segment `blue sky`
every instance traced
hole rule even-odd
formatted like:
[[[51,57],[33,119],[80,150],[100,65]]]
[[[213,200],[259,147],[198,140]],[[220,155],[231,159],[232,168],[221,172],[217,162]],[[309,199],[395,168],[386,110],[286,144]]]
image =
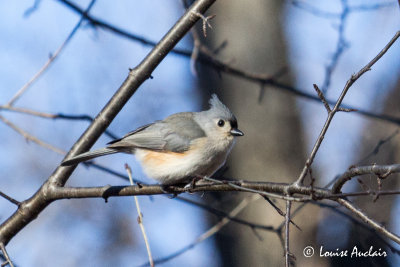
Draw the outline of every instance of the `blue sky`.
[[[114,198],[106,204],[100,199],[64,201],[53,203],[42,214],[15,237],[8,246],[8,252],[20,266],[122,265],[145,262],[147,258],[144,243],[137,224],[133,198]],[[95,116],[126,77],[129,68],[138,64],[151,48],[84,25],[76,34],[51,67],[37,81],[15,105],[49,113],[86,114]],[[0,104],[6,103],[40,68],[65,39],[79,19],[77,15],[57,1],[40,1],[39,7],[28,16],[23,14],[33,5],[33,1],[0,1],[0,37],[0,60]],[[119,136],[142,125],[181,111],[198,111],[202,105],[195,89],[196,79],[190,72],[189,60],[170,54],[153,73],[154,78],[145,82],[108,128]],[[283,19],[288,46],[290,68],[295,77],[295,85],[313,93],[312,83],[321,84],[324,78],[324,70],[335,50],[338,20],[323,19],[288,4]],[[378,11],[358,12],[350,15],[345,34],[349,47],[344,53],[334,73],[331,86],[327,94],[328,98],[336,99],[348,78],[374,57],[399,28],[399,9],[393,6]],[[0,154],[1,190],[20,200],[32,195],[61,161],[62,156],[25,140],[4,124],[0,124],[0,134],[3,150]],[[163,196],[139,198],[154,256],[161,257],[173,252],[188,244],[207,229],[206,216],[202,211],[176,201],[166,201]],[[152,40],[158,41],[183,12],[180,2],[175,0],[127,1],[118,6],[113,2],[98,0],[90,14]],[[339,114],[335,119],[315,163],[324,167],[324,177],[330,178],[349,167],[361,131],[367,120],[355,114]],[[399,59],[400,46],[397,42],[386,56],[355,84],[344,102],[359,107],[369,107],[372,103],[382,101],[386,91],[399,78]],[[88,122],[55,121],[2,111],[2,115],[31,134],[66,151],[87,127]],[[214,241],[210,239],[164,266],[178,266],[188,262],[193,266],[218,266],[219,260],[213,247]],[[309,151],[325,119],[325,111],[321,104],[299,99],[308,141],[307,147]],[[67,184],[77,186],[88,186],[126,183],[100,171],[78,167]],[[130,155],[114,155],[97,160],[124,174],[123,163],[130,162],[136,177],[145,176]],[[340,13],[339,1],[330,0],[314,3],[318,8]],[[1,216],[2,220],[16,208],[9,203],[0,199]],[[126,246],[111,249],[110,232],[125,241]],[[93,147],[100,147],[111,140],[103,135]],[[186,38],[177,46],[191,48],[190,39]],[[121,228],[114,229],[109,220],[115,221]],[[79,1],[80,7],[85,7],[90,1]],[[356,5],[365,1],[349,1]],[[343,156],[331,158],[331,154]]]

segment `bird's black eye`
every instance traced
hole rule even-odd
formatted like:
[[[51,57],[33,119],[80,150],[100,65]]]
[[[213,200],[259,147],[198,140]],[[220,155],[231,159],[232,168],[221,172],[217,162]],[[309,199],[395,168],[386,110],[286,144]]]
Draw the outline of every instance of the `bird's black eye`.
[[[219,127],[223,127],[225,123],[224,120],[220,119],[222,120],[219,120],[217,124],[218,124]]]

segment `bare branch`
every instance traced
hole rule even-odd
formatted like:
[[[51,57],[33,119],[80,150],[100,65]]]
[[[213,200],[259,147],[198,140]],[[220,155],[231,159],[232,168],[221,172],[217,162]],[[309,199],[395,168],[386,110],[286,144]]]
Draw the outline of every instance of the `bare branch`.
[[[268,85],[273,88],[282,90],[300,97],[310,100],[320,102],[319,98],[303,89],[297,88],[287,84],[282,83],[274,79],[274,75],[262,73],[255,73],[232,66],[229,62],[225,62],[215,58],[214,53],[207,53],[203,45],[200,50],[196,61],[198,61],[208,65],[219,71],[242,78],[243,79],[265,85]],[[59,0],[74,11],[81,15],[83,15],[90,23],[94,25],[110,31],[120,36],[122,36],[149,46],[155,46],[156,42],[147,39],[119,28],[104,21],[98,19],[88,14],[83,14],[84,10],[68,0]],[[357,113],[367,117],[381,120],[395,124],[400,126],[400,118],[382,114],[378,114],[365,110],[357,109]],[[193,50],[176,49],[176,48],[169,52],[186,57],[190,59],[193,55]],[[333,105],[337,102],[331,100],[327,100],[329,104]],[[341,105],[342,108],[346,108],[355,109],[347,105]]]
[[[202,209],[215,215],[221,217],[226,217],[230,219],[233,222],[249,227],[254,230],[258,229],[260,230],[272,232],[276,232],[277,231],[274,227],[267,225],[263,225],[252,222],[247,221],[236,217],[229,216],[229,214],[225,212],[216,209],[208,205],[198,202],[196,202],[190,199],[179,196],[178,196],[173,200],[178,200],[188,204],[190,204]]]
[[[285,254],[285,266],[288,267],[290,266],[291,262],[295,259],[293,254],[290,252],[289,243],[289,228],[291,220],[290,216],[291,208],[291,201],[287,199],[286,204],[285,225],[285,244],[284,248]]]
[[[144,195],[166,194],[163,186],[159,185],[126,186],[108,186],[92,187],[57,187],[48,192],[48,198],[52,200],[76,198],[102,198],[107,199],[110,197],[121,196]],[[258,194],[265,192],[274,192],[273,197],[280,199],[285,199],[284,197],[277,194],[285,194],[288,189],[292,193],[296,193],[304,195],[309,195],[311,192],[311,187],[304,186],[298,187],[287,187],[291,184],[263,182],[237,182],[235,186],[232,186],[235,181],[228,182],[230,183],[206,184],[196,184],[196,187],[192,188],[186,188],[182,186],[178,186],[172,185],[168,187],[168,194],[175,194],[201,192],[210,192],[217,191],[221,192],[226,191],[239,191],[248,192],[251,190]],[[324,197],[330,195],[330,190],[314,188],[317,197]],[[305,201],[310,198],[287,198],[292,201]]]
[[[60,149],[41,140],[31,135],[14,124],[2,116],[0,114],[0,120],[2,121],[11,128],[20,134],[27,140],[31,141],[43,147],[53,151],[59,154],[64,155],[67,153],[65,151]]]
[[[400,244],[400,237],[397,235],[387,230],[384,226],[380,225],[372,219],[368,217],[365,213],[360,210],[348,201],[343,199],[337,199],[336,201],[340,204],[345,207],[362,220],[367,224],[369,225],[382,234],[393,241],[399,244]]]
[[[51,119],[58,119],[73,120],[77,120],[93,122],[94,118],[89,115],[86,114],[76,115],[59,113],[55,114],[37,111],[30,109],[11,106],[0,105],[0,110],[15,112],[34,116],[42,118]],[[105,132],[104,133],[112,139],[116,139],[119,137],[113,133],[109,130],[105,130]]]
[[[68,36],[67,38],[62,44],[56,51],[54,54],[52,54],[48,60],[36,74],[20,89],[18,91],[7,104],[6,106],[12,106],[31,85],[39,78],[57,57],[73,37],[82,24],[85,18],[84,14],[87,14],[93,6],[96,1],[97,0],[92,0],[89,4],[85,11],[83,12],[81,17],[79,21]]]
[[[4,243],[0,243],[0,248],[6,260],[1,266],[6,266],[7,264],[11,267],[15,267],[14,266],[9,256],[5,247]]]
[[[306,186],[297,186],[292,184],[259,182],[237,182],[240,188],[234,188],[230,185],[234,182],[219,184],[201,184],[192,189],[176,186],[169,186],[170,193],[178,194],[188,192],[236,191],[242,191],[246,192],[252,189],[257,192],[262,191],[274,192],[276,194],[300,194],[309,196],[313,191],[317,199],[330,199],[335,200],[342,204],[341,199],[345,194],[331,194],[330,190]],[[59,199],[82,198],[96,198],[100,197],[106,199],[113,196],[151,195],[156,194],[165,194],[163,187],[159,185],[143,185],[141,186],[110,186],[83,188],[76,188],[54,187],[47,188],[46,201],[50,202]],[[351,211],[368,223],[375,229],[394,241],[398,243],[398,239],[394,238],[396,235],[386,230],[382,230],[382,227],[364,214],[360,211],[354,211],[351,208]],[[292,198],[295,200],[287,199],[291,201],[305,201],[310,199],[310,197],[303,198]],[[21,203],[21,207],[26,210],[25,203]],[[364,192],[358,195],[368,195]],[[345,207],[349,207],[346,203]]]
[[[139,225],[145,242],[146,248],[148,254],[149,262],[151,267],[154,267],[154,263],[150,247],[143,222],[143,218],[140,207],[139,202],[137,196],[134,196],[135,203],[138,214],[138,218],[137,219]],[[134,183],[132,177],[132,173],[131,169],[128,164],[125,164],[125,168],[128,174],[131,186],[132,185],[133,187]]]
[[[197,13],[192,13],[194,14],[200,18],[201,18],[203,23],[202,26],[203,33],[204,37],[207,37],[207,25],[211,30],[212,28],[212,27],[209,21],[215,17],[217,15],[212,15],[205,17],[205,16],[201,14],[196,12]]]
[[[336,13],[322,10],[311,5],[305,2],[300,1],[296,0],[292,0],[291,3],[296,7],[310,13],[311,14],[318,17],[326,19],[335,19],[340,18],[341,14],[342,13]],[[351,12],[359,12],[375,10],[390,7],[396,4],[393,2],[388,2],[386,3],[380,3],[368,5],[364,5],[350,6],[348,8],[350,13]]]
[[[286,215],[286,213],[285,213],[267,197],[266,196],[262,196],[278,213],[281,216],[285,217]],[[292,223],[297,229],[301,231],[301,228],[295,223],[291,220],[290,219],[290,223]]]
[[[393,133],[386,138],[384,138],[380,140],[379,141],[371,152],[359,161],[359,163],[363,162],[370,158],[370,157],[378,154],[380,150],[381,147],[385,144],[392,140],[393,138],[399,134],[399,129],[396,129]]]
[[[331,111],[331,109],[323,93],[316,84],[313,84],[313,86],[317,93],[319,98],[320,98],[325,107],[326,111],[327,109],[328,115]]]
[[[338,112],[353,112],[357,111],[357,109],[349,108],[345,108],[339,107],[338,110]]]
[[[243,191],[260,194],[261,195],[267,197],[279,198],[280,199],[296,201],[305,201],[310,199],[301,199],[283,195],[279,195],[272,193],[270,193],[256,189],[252,188],[245,187],[241,185],[233,183],[234,182],[222,181],[218,180],[208,177],[201,177],[205,180],[213,182],[217,184],[226,184],[235,189],[240,190],[238,191]]]
[[[298,178],[294,184],[298,185],[302,184],[307,173],[308,168],[310,167],[317,153],[327,131],[334,116],[338,110],[343,100],[349,89],[354,83],[356,81],[366,72],[371,69],[372,66],[382,57],[400,36],[400,31],[398,31],[389,42],[378,54],[378,55],[374,58],[365,66],[357,73],[351,76],[351,77],[347,82],[332,111],[329,113],[324,125],[314,146],[310,155],[307,160],[301,173]]]
[[[344,184],[348,181],[357,176],[361,175],[370,174],[374,174],[380,177],[384,176],[386,178],[389,174],[396,173],[400,172],[400,164],[395,164],[391,165],[375,165],[367,166],[353,167],[351,168],[340,176],[340,177],[335,183],[332,188],[332,193],[339,193]]]
[[[397,4],[394,2],[387,2],[385,3],[379,3],[368,5],[362,5],[352,6],[348,9],[350,9],[350,12],[370,11],[376,10],[378,9],[391,7]]]
[[[325,67],[325,74],[324,81],[322,87],[322,92],[326,93],[330,86],[331,82],[332,75],[335,69],[339,62],[340,58],[347,47],[347,42],[344,37],[345,29],[347,22],[348,15],[350,14],[350,9],[349,9],[347,0],[341,0],[342,7],[342,11],[339,17],[340,21],[339,22],[339,26],[337,27],[338,37],[336,44],[336,48],[334,53],[329,64]]]
[[[236,217],[240,212],[250,204],[256,200],[260,199],[259,195],[252,195],[251,197],[245,198],[230,212],[227,217],[225,217],[216,224],[210,228],[191,243],[178,251],[170,255],[154,261],[154,263],[158,264],[167,262],[193,248],[198,244],[212,236],[221,230],[224,226],[230,222],[232,217]],[[146,263],[140,266],[148,266],[149,263]]]
[[[95,120],[82,135],[71,149],[66,158],[83,152],[88,150],[105,130],[129,99],[136,91],[141,84],[150,77],[152,72],[178,42],[190,29],[199,18],[191,13],[193,12],[204,13],[216,0],[197,0],[190,8],[150,52],[146,57],[136,68],[132,69],[124,82],[108,103],[98,115]],[[28,224],[37,217],[39,213],[45,209],[51,202],[47,196],[49,192],[60,186],[63,187],[76,167],[75,165],[70,167],[58,167],[49,178],[35,194],[30,198],[22,203],[16,212],[0,225],[0,242],[6,244],[21,230]]]
[[[365,191],[359,192],[341,193],[338,193],[329,195],[324,198],[329,199],[334,199],[350,197],[359,196],[372,196],[375,198],[380,196],[399,195],[400,195],[400,190],[390,190],[380,191],[369,190]]]
[[[13,204],[17,205],[18,207],[20,204],[20,202],[11,197],[4,193],[0,191],[0,196],[7,200]]]
[[[313,193],[315,199],[328,199],[337,200],[335,199],[351,196],[365,196],[378,194],[383,195],[388,195],[399,194],[399,190],[390,191],[370,192],[335,193],[330,190],[316,187],[306,186],[298,186],[291,184],[283,183],[235,181],[226,182],[219,183],[198,184],[193,188],[189,188],[177,185],[170,185],[168,188],[168,194],[174,194],[202,192],[222,192],[231,191],[250,192],[262,195],[267,195],[274,198],[300,202],[307,202],[311,200],[311,194]],[[131,196],[136,195],[153,195],[166,194],[165,190],[162,185],[145,185],[141,184],[140,186],[109,186],[111,185],[96,187],[61,187],[51,188],[47,195],[48,199],[52,200],[76,198],[102,198],[107,199],[110,197]],[[306,197],[283,197],[286,193],[303,195]],[[273,192],[273,194],[264,194],[268,192]],[[399,172],[398,170],[393,172]]]
[[[31,15],[39,6],[41,0],[35,0],[32,6],[27,9],[24,13],[24,16],[27,17]]]
[[[338,208],[342,206],[328,204],[319,202],[312,201],[307,203],[311,204],[321,207],[319,208],[324,208],[329,209],[335,213],[349,220],[358,227],[365,229],[365,230],[370,232],[373,234],[375,234],[379,241],[380,241],[391,249],[392,252],[397,254],[400,255],[400,250],[395,248],[393,245],[384,238],[381,236],[386,236],[378,232],[373,228],[369,225],[354,217],[350,216],[350,214],[344,212],[338,209]],[[293,214],[292,212],[292,216],[293,218]]]

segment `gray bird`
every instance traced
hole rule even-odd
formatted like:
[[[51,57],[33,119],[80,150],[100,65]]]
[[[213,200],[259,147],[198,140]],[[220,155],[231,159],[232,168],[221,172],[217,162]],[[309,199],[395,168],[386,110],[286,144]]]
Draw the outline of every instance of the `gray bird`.
[[[157,121],[143,126],[127,134],[122,138],[108,143],[107,147],[81,154],[61,162],[61,166],[69,166],[101,156],[121,152],[134,154],[147,175],[165,185],[187,182],[192,178],[197,177],[211,176],[223,165],[235,142],[235,137],[243,136],[243,132],[239,130],[237,120],[231,111],[213,94],[210,100],[210,109],[202,112],[184,112],[174,114],[161,121]]]

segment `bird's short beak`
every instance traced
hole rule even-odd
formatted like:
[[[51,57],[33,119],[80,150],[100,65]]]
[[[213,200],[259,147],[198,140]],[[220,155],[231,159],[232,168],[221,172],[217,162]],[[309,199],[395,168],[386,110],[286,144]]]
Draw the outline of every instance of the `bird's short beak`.
[[[234,129],[231,129],[230,133],[232,134],[230,135],[237,136],[243,136],[244,134],[243,132],[236,128],[232,128]]]

